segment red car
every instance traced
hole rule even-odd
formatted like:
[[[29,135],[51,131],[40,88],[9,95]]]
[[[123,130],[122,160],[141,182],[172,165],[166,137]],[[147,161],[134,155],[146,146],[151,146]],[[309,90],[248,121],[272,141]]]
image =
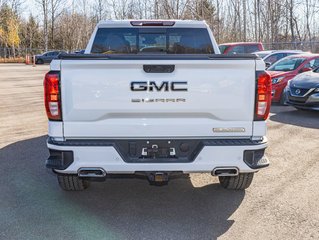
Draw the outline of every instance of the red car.
[[[272,79],[272,102],[279,102],[283,104],[285,97],[283,93],[288,81],[293,78],[300,73],[313,70],[319,66],[319,54],[297,54],[299,55],[294,55],[286,57],[280,60],[273,65],[268,68],[267,70],[270,75]]]
[[[219,47],[221,54],[237,54],[252,53],[258,51],[263,51],[264,49],[262,43],[258,42],[236,42],[232,43],[228,43],[220,44]]]

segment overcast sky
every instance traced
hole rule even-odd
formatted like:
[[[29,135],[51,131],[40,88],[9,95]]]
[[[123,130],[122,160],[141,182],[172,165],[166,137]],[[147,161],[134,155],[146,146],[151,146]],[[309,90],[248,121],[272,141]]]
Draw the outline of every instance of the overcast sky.
[[[36,2],[36,0],[25,0],[25,1],[22,7],[21,8],[21,12],[23,17],[28,18],[30,14],[31,12],[32,14],[32,15],[38,18],[41,18],[41,8],[39,4],[39,3]],[[72,3],[72,0],[65,0],[69,5],[70,7]],[[77,1],[78,0],[74,0],[76,4]],[[88,2],[92,0],[87,0]]]

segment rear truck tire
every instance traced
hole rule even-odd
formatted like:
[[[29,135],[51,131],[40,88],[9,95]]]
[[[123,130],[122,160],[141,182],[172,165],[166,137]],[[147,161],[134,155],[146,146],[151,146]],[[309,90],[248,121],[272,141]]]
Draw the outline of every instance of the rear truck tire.
[[[231,190],[243,190],[248,188],[251,184],[253,179],[254,173],[240,173],[239,175],[235,176],[220,176],[219,179],[220,184],[223,188]]]
[[[89,187],[89,182],[80,178],[76,175],[64,174],[57,174],[57,177],[59,185],[63,190],[68,191],[82,191]]]

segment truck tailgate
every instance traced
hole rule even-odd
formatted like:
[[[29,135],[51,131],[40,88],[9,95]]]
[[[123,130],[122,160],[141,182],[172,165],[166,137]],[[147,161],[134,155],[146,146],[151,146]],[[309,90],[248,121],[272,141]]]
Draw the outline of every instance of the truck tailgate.
[[[137,137],[153,138],[188,137],[192,138],[199,137],[247,137],[252,135],[252,126],[254,114],[255,92],[255,60],[251,59],[243,60],[228,60],[224,59],[216,60],[111,60],[61,60],[61,80],[63,124],[64,138],[127,138]],[[187,91],[156,90],[136,91],[131,91],[131,82],[146,82],[154,81],[159,87],[163,82],[187,82]],[[146,73],[142,66],[151,64],[166,65],[175,65],[175,70],[171,73]]]

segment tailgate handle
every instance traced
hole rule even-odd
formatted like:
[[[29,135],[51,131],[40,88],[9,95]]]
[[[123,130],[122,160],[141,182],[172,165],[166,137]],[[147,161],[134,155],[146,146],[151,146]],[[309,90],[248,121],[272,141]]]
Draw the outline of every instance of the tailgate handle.
[[[172,73],[175,69],[175,65],[143,65],[143,70],[147,73]]]

